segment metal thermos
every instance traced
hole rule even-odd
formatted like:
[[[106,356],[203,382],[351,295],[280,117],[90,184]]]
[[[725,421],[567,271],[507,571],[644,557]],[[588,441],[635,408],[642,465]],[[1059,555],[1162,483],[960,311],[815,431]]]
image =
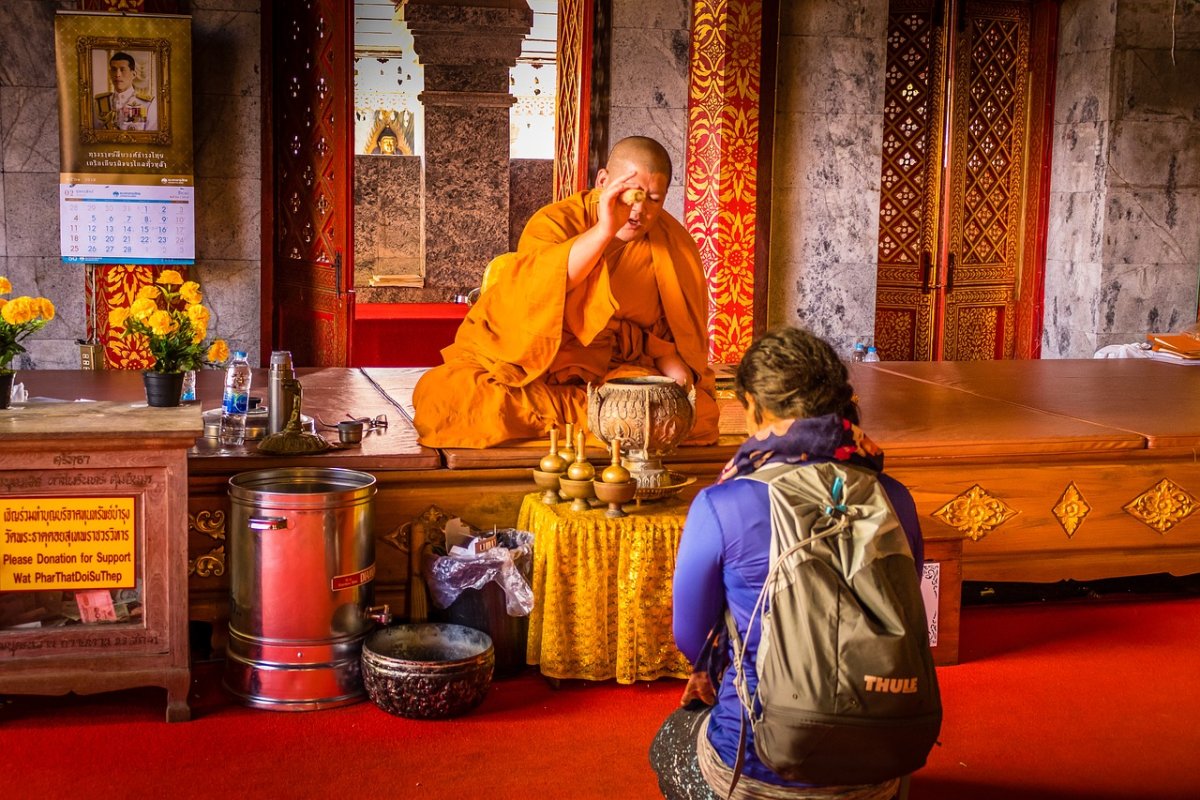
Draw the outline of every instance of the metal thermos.
[[[290,351],[273,351],[270,358],[268,382],[268,403],[267,434],[275,434],[284,430],[293,411],[296,398],[294,393],[290,391],[287,382],[296,380]]]

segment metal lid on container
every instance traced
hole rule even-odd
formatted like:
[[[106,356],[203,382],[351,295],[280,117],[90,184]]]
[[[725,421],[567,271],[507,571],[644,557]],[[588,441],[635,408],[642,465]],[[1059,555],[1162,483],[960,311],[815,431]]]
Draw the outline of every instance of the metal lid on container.
[[[376,492],[376,478],[370,473],[343,468],[309,467],[284,467],[280,468],[243,472],[229,478],[229,495],[233,503],[296,509],[369,504]]]
[[[247,414],[245,436],[246,441],[257,441],[262,439],[267,435],[268,415],[268,410],[266,406],[259,406],[249,410]],[[216,408],[202,412],[202,416],[204,424],[204,437],[215,439],[219,437],[222,409]],[[315,421],[312,417],[301,414],[300,422],[302,432],[316,433]]]

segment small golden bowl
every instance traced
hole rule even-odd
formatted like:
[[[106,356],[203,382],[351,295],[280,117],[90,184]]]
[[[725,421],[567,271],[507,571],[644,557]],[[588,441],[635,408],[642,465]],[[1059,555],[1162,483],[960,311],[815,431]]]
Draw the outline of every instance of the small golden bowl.
[[[612,518],[618,518],[627,516],[621,505],[634,499],[637,489],[636,481],[629,480],[622,483],[616,483],[594,482],[594,492],[599,500],[609,505],[605,516]]]
[[[560,473],[550,472],[545,472],[534,468],[532,471],[535,484],[540,488],[544,490],[542,497],[542,502],[548,505],[554,505],[558,503],[560,499],[558,494],[560,486]]]
[[[590,511],[589,498],[595,497],[594,484],[593,480],[572,480],[562,475],[559,480],[560,487],[565,494],[572,499],[571,511]]]

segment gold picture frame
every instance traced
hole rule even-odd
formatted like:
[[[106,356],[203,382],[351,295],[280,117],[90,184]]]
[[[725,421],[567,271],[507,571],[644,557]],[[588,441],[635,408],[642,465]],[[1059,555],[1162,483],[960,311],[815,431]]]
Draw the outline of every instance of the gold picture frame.
[[[104,37],[81,36],[75,41],[79,76],[79,139],[82,144],[106,143],[172,145],[171,82],[172,41],[163,38]],[[109,97],[112,93],[107,71],[109,61],[117,54],[126,54],[135,59],[135,71],[139,77],[134,83],[137,100],[131,122],[118,122]]]

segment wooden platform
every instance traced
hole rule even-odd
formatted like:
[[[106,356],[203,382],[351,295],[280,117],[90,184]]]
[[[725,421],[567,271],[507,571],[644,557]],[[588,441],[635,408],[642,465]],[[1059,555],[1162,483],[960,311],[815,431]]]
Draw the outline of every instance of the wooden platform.
[[[1133,359],[1128,360],[854,364],[850,367],[867,431],[885,450],[888,471],[912,489],[932,555],[942,558],[960,546],[962,579],[998,581],[1056,581],[1167,572],[1186,575],[1200,568],[1200,370],[1183,366]],[[372,472],[380,482],[375,521],[378,599],[404,610],[408,583],[407,527],[432,506],[482,527],[515,525],[521,497],[534,489],[529,472],[545,445],[537,443],[481,450],[432,450],[418,444],[411,423],[411,391],[422,370],[391,368],[301,370],[305,412],[331,423],[346,416],[388,416],[389,428],[366,435],[362,448],[289,458],[220,451],[210,440],[199,439],[189,455],[189,594],[193,619],[222,619],[229,601],[224,555],[228,479],[239,472],[295,465],[339,466]],[[32,396],[138,401],[143,396],[140,373],[42,371],[19,374]],[[681,449],[667,461],[672,469],[698,478],[687,497],[713,480],[744,437],[744,419],[733,398],[724,398],[721,442],[711,447]],[[222,373],[208,370],[199,376],[198,394],[203,409],[218,407]],[[265,371],[259,370],[252,393],[265,395]]]

